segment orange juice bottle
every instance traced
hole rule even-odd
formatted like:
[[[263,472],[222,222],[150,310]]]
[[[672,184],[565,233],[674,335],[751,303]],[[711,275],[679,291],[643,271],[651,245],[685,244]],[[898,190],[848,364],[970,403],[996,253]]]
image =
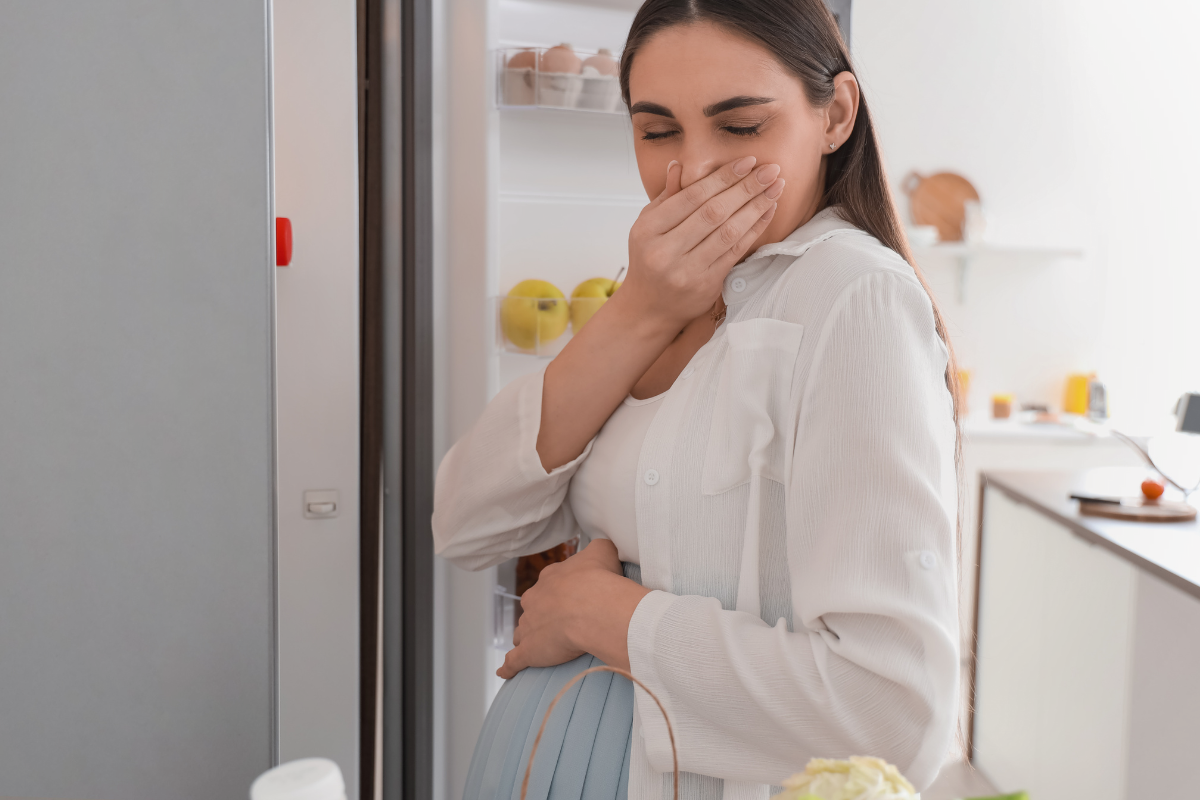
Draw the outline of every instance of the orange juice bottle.
[[[1086,415],[1088,411],[1089,397],[1089,382],[1096,377],[1094,372],[1089,374],[1073,374],[1068,376],[1063,407],[1063,412],[1073,414]]]

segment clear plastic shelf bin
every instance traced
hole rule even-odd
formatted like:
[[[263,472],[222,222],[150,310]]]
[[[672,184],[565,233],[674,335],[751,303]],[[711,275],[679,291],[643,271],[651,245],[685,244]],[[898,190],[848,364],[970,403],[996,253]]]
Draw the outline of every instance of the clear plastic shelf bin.
[[[494,609],[493,646],[502,652],[507,652],[513,648],[513,635],[516,625],[517,611],[520,601],[520,597],[510,592],[503,586],[496,585],[494,592]]]
[[[570,68],[575,69],[575,59],[579,62],[578,71],[555,72],[544,70],[547,51],[563,49],[557,48],[509,48],[497,50],[497,101],[500,108],[554,108],[613,114],[625,113],[618,78],[601,70],[610,62],[615,63],[617,57],[606,52],[571,49],[576,59],[550,58],[551,62],[568,62]]]
[[[554,358],[608,298],[589,297],[563,298],[504,296],[493,298],[496,325],[495,338],[497,349],[502,352],[525,354],[545,358]]]

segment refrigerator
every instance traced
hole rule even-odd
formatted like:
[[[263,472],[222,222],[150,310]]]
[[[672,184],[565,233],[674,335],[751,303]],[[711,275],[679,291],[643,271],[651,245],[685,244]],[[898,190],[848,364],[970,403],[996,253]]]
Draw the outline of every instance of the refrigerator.
[[[104,3],[11,2],[0,6],[0,368],[4,375],[0,397],[0,796],[140,799],[245,796],[250,782],[278,758],[275,459],[274,280],[269,3],[220,1],[184,7],[116,1]]]
[[[149,4],[132,0],[80,3],[17,0],[0,7],[0,398],[0,796],[123,799],[245,798],[253,779],[279,761],[323,755],[339,763],[351,798],[359,798],[359,269],[356,4],[323,0]],[[294,256],[277,247],[278,214],[295,222]]]

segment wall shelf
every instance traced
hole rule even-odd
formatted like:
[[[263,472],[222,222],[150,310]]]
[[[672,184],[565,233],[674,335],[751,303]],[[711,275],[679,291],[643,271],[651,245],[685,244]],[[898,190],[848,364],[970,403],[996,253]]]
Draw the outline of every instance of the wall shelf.
[[[1084,250],[1077,248],[1051,247],[1030,247],[976,243],[954,242],[942,242],[933,245],[912,247],[913,255],[919,261],[931,256],[935,259],[948,258],[956,260],[959,268],[957,294],[959,303],[966,302],[969,273],[974,264],[979,258],[1034,261],[1050,261],[1067,258],[1081,258]]]

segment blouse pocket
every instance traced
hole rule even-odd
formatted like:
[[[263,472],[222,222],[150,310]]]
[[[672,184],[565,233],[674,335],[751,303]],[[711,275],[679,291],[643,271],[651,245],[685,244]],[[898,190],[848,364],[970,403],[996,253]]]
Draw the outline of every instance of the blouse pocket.
[[[749,482],[753,473],[783,483],[785,450],[783,440],[791,410],[791,384],[803,332],[803,325],[769,318],[759,318],[727,325],[728,347],[718,380],[710,434],[706,449],[702,477],[703,494],[718,494]]]

